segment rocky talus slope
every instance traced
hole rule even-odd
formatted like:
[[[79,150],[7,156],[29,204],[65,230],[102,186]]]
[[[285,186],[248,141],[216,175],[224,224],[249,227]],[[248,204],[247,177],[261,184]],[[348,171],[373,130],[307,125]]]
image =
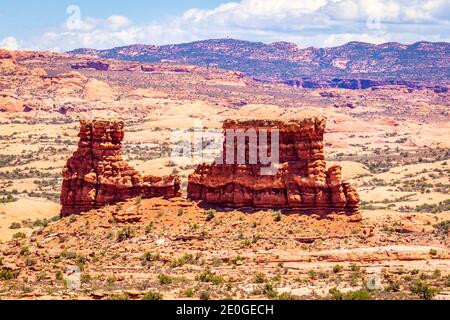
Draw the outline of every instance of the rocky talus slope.
[[[161,197],[170,198],[179,196],[180,185],[179,178],[174,176],[165,177],[143,176],[130,166],[122,159],[121,150],[124,133],[124,122],[106,121],[82,121],[79,135],[80,139],[78,149],[68,161],[63,170],[63,182],[61,194],[61,202],[62,206],[61,215],[65,216],[120,202],[139,196],[143,198]]]
[[[249,164],[248,152],[252,147],[248,138],[245,142],[245,147],[239,151],[238,143],[227,143],[230,136],[226,134],[224,145],[224,156],[230,151],[226,148],[235,148],[231,151],[237,154],[245,149],[247,164],[231,164],[227,161],[222,164],[217,163],[201,165],[189,178],[188,195],[191,199],[204,201],[211,204],[230,207],[274,208],[283,209],[288,209],[310,213],[322,214],[333,213],[345,213],[358,215],[358,208],[360,201],[357,191],[347,182],[341,180],[341,167],[333,166],[327,170],[325,160],[323,139],[325,127],[325,118],[312,118],[298,121],[227,121],[224,125],[224,130],[242,130],[246,132],[252,128],[259,134],[264,128],[272,138],[271,132],[277,130],[279,137],[279,162],[275,166],[276,170],[273,174],[267,175],[260,170],[264,167],[259,158],[257,164]],[[271,154],[272,142],[267,145],[257,143],[258,154],[262,154],[260,148],[267,148]]]

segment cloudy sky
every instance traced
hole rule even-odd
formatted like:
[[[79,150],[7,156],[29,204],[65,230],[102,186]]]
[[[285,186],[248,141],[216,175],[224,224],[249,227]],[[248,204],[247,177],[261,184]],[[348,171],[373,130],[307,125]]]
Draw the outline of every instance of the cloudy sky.
[[[67,51],[75,48],[86,47],[101,49],[137,43],[154,44],[165,44],[187,42],[205,39],[229,37],[239,39],[264,42],[287,41],[296,43],[302,48],[311,46],[324,47],[340,45],[350,41],[361,41],[379,43],[394,41],[408,44],[423,40],[430,41],[450,41],[450,0],[243,0],[234,2],[217,0],[170,0],[160,1],[138,0],[42,0],[38,1],[20,0],[0,0],[0,47],[11,49]]]

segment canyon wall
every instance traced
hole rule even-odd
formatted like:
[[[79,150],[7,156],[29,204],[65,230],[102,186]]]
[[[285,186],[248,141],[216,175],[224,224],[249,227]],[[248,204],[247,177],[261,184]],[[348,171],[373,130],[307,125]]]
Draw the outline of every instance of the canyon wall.
[[[178,177],[174,176],[165,177],[143,176],[123,160],[121,153],[122,141],[124,137],[124,123],[119,121],[81,121],[78,149],[68,161],[63,170],[63,182],[61,194],[61,202],[62,206],[61,217],[82,212],[131,199],[139,196],[143,198],[161,197],[170,198],[180,196],[180,182]]]
[[[193,200],[199,200],[215,206],[238,208],[285,209],[297,212],[324,215],[331,213],[358,214],[360,200],[357,192],[347,181],[342,181],[341,174],[341,167],[333,166],[327,169],[325,161],[323,140],[326,120],[322,118],[313,118],[296,121],[228,121],[224,123],[224,130],[243,130],[254,129],[258,134],[262,129],[266,130],[270,141],[266,147],[258,142],[257,149],[263,148],[270,156],[273,144],[270,140],[272,130],[276,129],[279,134],[279,163],[275,165],[277,171],[272,175],[261,175],[261,168],[265,167],[260,160],[254,164],[222,164],[215,162],[211,164],[201,164],[189,178],[188,191],[188,197]],[[233,152],[238,153],[237,143],[227,144],[227,136],[225,138],[223,155],[227,155],[227,148],[233,148]],[[245,152],[247,161],[249,151],[252,147],[246,138]]]

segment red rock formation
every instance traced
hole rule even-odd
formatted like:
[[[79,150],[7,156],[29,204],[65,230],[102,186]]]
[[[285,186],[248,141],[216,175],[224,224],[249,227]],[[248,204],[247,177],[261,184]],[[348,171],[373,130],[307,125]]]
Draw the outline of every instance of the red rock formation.
[[[325,127],[325,118],[314,118],[297,121],[226,121],[223,129],[255,129],[258,134],[261,129],[272,130],[276,128],[279,132],[279,164],[276,165],[278,171],[273,175],[262,175],[260,170],[263,166],[258,159],[258,164],[221,164],[215,163],[210,165],[204,164],[199,166],[189,178],[188,191],[188,197],[194,200],[200,200],[213,205],[228,207],[243,207],[285,209],[301,212],[321,214],[338,213],[357,214],[360,200],[356,190],[347,182],[341,180],[341,168],[337,166],[326,169],[323,138]],[[248,163],[249,140],[246,140],[246,159]],[[224,154],[228,151],[225,137]],[[237,144],[233,144],[235,155],[237,151]],[[266,148],[271,151],[271,144]]]
[[[7,50],[4,49],[0,49],[0,65],[2,64],[6,64],[15,65],[16,63],[16,59],[15,55],[11,52]]]
[[[163,177],[143,176],[130,166],[122,159],[121,148],[124,135],[123,122],[105,121],[82,121],[79,135],[80,139],[78,149],[68,161],[63,171],[63,184],[61,194],[61,201],[62,207],[61,216],[65,216],[120,202],[139,196],[143,198],[160,197],[170,198],[180,196],[180,183],[179,178],[175,176]]]

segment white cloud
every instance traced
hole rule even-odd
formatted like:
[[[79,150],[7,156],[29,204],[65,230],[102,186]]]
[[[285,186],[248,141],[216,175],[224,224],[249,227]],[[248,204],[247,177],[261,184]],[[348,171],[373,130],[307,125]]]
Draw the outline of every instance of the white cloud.
[[[109,27],[113,30],[118,30],[126,27],[130,25],[131,23],[131,21],[125,16],[114,15],[107,18],[107,23],[108,21]]]
[[[19,49],[19,45],[17,39],[13,37],[7,37],[0,41],[0,48],[6,49],[9,50],[17,50]]]
[[[46,33],[37,41],[38,45],[29,45],[37,49],[56,48],[67,50],[82,47],[92,47],[101,49],[136,43],[163,44],[185,42],[203,39],[229,37],[267,42],[284,40],[295,42],[302,47],[313,46],[335,46],[350,41],[367,41],[377,43],[392,41],[407,43],[423,40],[436,41],[450,41],[450,0],[294,0],[242,0],[222,4],[212,9],[191,9],[178,16],[163,22],[150,22],[146,24],[136,25],[126,16],[116,15],[105,19],[87,18],[70,21],[73,23],[54,31]],[[76,17],[76,9],[72,17]]]

